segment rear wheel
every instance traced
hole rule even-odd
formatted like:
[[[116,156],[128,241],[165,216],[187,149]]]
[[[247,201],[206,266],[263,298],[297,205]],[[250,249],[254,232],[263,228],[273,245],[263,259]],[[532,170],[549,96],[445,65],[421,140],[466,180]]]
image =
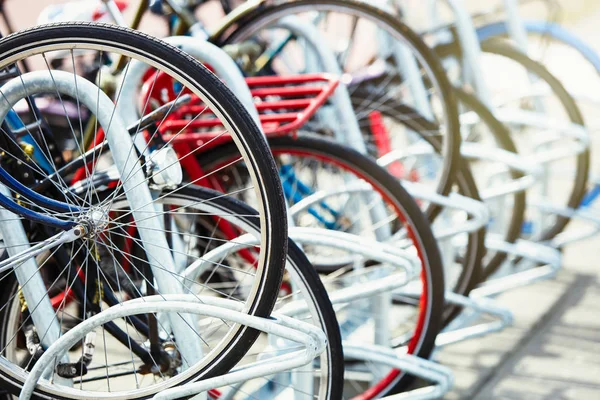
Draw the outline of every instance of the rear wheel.
[[[405,191],[397,180],[369,158],[351,149],[319,136],[300,134],[296,139],[289,137],[272,137],[268,141],[279,168],[285,194],[291,207],[292,219],[296,226],[337,230],[359,235],[369,240],[378,240],[417,254],[421,269],[421,278],[408,285],[421,291],[420,299],[402,296],[403,301],[396,304],[384,318],[393,318],[388,336],[392,339],[383,345],[395,346],[401,351],[427,358],[431,353],[439,329],[444,308],[444,277],[439,250],[429,224],[412,197]],[[330,265],[331,278],[323,278],[330,290],[353,283],[354,266],[362,265],[374,274],[381,265],[368,259],[359,259],[349,251],[333,250],[325,245],[311,244],[302,247],[313,264],[320,265],[333,257],[336,265]],[[246,178],[237,170],[228,146],[223,146],[199,159],[207,173],[213,170],[221,170],[220,184],[232,191],[237,187],[243,187]],[[370,396],[396,392],[403,388],[410,378],[400,371],[388,369],[385,373],[370,371],[377,383],[372,386],[365,382],[355,385]],[[345,309],[338,315],[345,340],[356,334],[352,314]],[[325,199],[306,207],[301,207],[300,202],[316,193],[331,193]],[[358,187],[352,185],[364,185],[370,189],[369,195],[343,190]],[[365,318],[366,313],[359,313],[361,322]],[[353,364],[346,367],[363,368]]]

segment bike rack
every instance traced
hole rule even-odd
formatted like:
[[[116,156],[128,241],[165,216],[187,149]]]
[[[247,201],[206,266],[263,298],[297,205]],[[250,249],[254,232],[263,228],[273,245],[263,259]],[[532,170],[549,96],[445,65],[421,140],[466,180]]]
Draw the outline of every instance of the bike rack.
[[[459,225],[435,232],[437,239],[441,240],[459,233],[468,233],[476,231],[485,226],[489,220],[489,216],[487,208],[483,203],[455,193],[445,196],[439,194],[430,188],[418,183],[403,181],[403,187],[415,198],[426,201],[449,208],[460,210],[466,212],[470,218]],[[335,190],[329,191],[318,191],[295,204],[289,209],[289,213],[292,217],[303,210],[330,197],[348,194],[371,192],[374,190],[366,182],[356,181]]]
[[[487,297],[496,294],[554,276],[560,265],[560,254],[544,245],[523,241],[509,243],[497,238],[489,237],[486,241],[487,248],[526,258],[532,262],[546,264],[545,266],[519,272],[509,276],[492,280],[472,291],[468,298],[451,292],[446,292],[446,302],[464,307],[463,317],[459,317],[445,332],[437,336],[436,345],[440,347],[497,332],[512,323],[512,313],[505,308],[497,306]],[[403,182],[403,185],[413,197],[451,208],[459,209],[468,213],[471,218],[459,226],[435,231],[437,240],[446,239],[460,233],[473,232],[485,226],[489,220],[488,208],[483,203],[453,193],[449,196],[441,196],[425,186],[411,182]],[[488,159],[502,163],[512,169],[525,173],[523,177],[512,181],[499,188],[487,191],[486,195],[488,199],[527,189],[536,183],[535,177],[540,174],[541,168],[512,153],[496,149],[492,150],[481,145],[469,143],[464,148],[465,155],[471,158]],[[304,209],[329,197],[345,193],[354,193],[371,189],[362,182],[354,182],[349,185],[333,191],[323,191],[317,192],[291,207],[289,211],[292,216]],[[420,291],[411,291],[410,287],[397,290],[396,294],[420,296]],[[495,320],[474,325],[471,321],[484,314]],[[385,156],[383,165],[398,160],[397,153]],[[295,236],[292,229],[289,236],[300,242],[306,239],[300,236]],[[319,243],[319,233],[312,233],[313,243]],[[337,295],[332,294],[332,302],[336,303]]]
[[[203,63],[210,65],[216,74],[235,92],[237,97],[242,103],[260,128],[261,126],[259,116],[243,76],[238,67],[224,50],[206,41],[191,37],[183,36],[174,36],[163,39],[168,43],[178,47]],[[129,67],[126,76],[119,89],[122,93],[118,108],[121,117],[127,126],[135,122],[139,117],[135,101],[136,88],[143,82],[143,77],[150,66],[134,61]]]
[[[424,359],[408,354],[398,354],[391,349],[381,346],[365,345],[361,343],[343,342],[344,353],[345,357],[379,364],[401,370],[415,376],[426,380],[432,383],[432,385],[408,391],[393,395],[383,397],[383,399],[392,400],[425,400],[442,398],[452,387],[453,383],[453,376],[452,371],[448,368],[429,360]]]
[[[420,269],[420,261],[416,254],[401,249],[395,246],[364,238],[345,232],[316,228],[307,228],[291,227],[289,231],[289,237],[300,244],[322,245],[342,250],[389,265],[393,265],[403,271],[403,284],[418,276]],[[259,239],[249,234],[245,234],[206,253],[203,258],[194,262],[188,266],[182,275],[184,281],[194,281],[199,277],[206,267],[210,266],[216,260],[231,252],[237,251],[260,243]]]
[[[512,313],[507,309],[494,304],[491,297],[504,292],[531,284],[538,281],[550,279],[555,276],[561,265],[560,253],[556,250],[541,244],[521,240],[516,243],[509,243],[498,238],[491,237],[486,239],[487,249],[506,252],[514,256],[523,257],[534,263],[545,264],[542,266],[514,273],[504,277],[488,280],[472,291],[468,297],[449,292],[445,294],[446,302],[460,306],[464,308],[460,316],[455,319],[436,339],[436,347],[439,348],[499,331],[512,324]],[[420,291],[402,288],[396,292],[406,296],[420,297]],[[475,324],[472,323],[483,315],[494,318],[494,321]]]
[[[334,307],[344,306],[351,302],[366,299],[379,295],[383,292],[392,292],[418,276],[420,268],[407,269],[406,262],[410,260],[415,265],[420,261],[413,254],[400,250],[394,246],[342,232],[316,228],[302,228],[292,227],[289,232],[290,238],[302,245],[315,244],[351,251],[366,258],[373,259],[387,264],[383,266],[356,270],[354,275],[349,279],[358,278],[365,273],[380,276],[361,283],[359,288],[353,285],[346,288],[336,290],[329,293],[329,298]],[[385,398],[396,399],[425,399],[436,398],[447,392],[452,386],[452,374],[450,370],[431,361],[407,354],[398,354],[391,349],[374,345],[354,345],[350,342],[344,342],[344,352],[346,357],[363,360],[408,372],[416,376],[433,382],[432,386]],[[246,234],[236,239],[234,243],[230,242],[208,252],[203,260],[199,260],[189,266],[184,275],[186,280],[196,278],[202,272],[202,264],[211,262],[210,260],[222,258],[224,254],[254,245],[257,241],[256,237]],[[293,317],[309,311],[307,305],[301,301],[290,301],[277,310],[277,314]],[[397,268],[400,264],[402,272],[395,272]]]
[[[498,236],[487,232],[486,247],[492,251],[501,251],[516,257],[522,257],[534,264],[543,264],[543,266],[513,273],[504,277],[490,280],[484,283],[467,297],[450,292],[445,294],[446,302],[464,307],[462,316],[456,319],[436,340],[436,346],[441,347],[499,331],[512,323],[512,313],[507,309],[496,305],[491,301],[490,297],[509,290],[554,277],[561,265],[560,253],[546,245],[520,240],[515,243],[508,243]],[[508,169],[522,172],[525,176],[511,180],[493,188],[482,190],[482,197],[486,200],[525,190],[534,185],[542,172],[542,167],[516,154],[474,143],[462,143],[461,152],[464,157],[498,162]],[[407,181],[404,185],[415,198],[434,200],[430,197],[424,197],[422,192],[414,189],[420,186]],[[420,291],[409,286],[394,292],[404,295],[420,296]],[[461,202],[453,202],[449,196],[443,201],[433,202],[448,207],[457,206]],[[381,164],[386,165],[400,158],[398,153],[385,155],[385,160]],[[494,321],[474,324],[471,323],[483,314],[494,319]],[[469,199],[470,203],[463,209],[472,213],[473,207],[477,205],[481,208],[483,203]],[[487,207],[483,206],[484,212],[479,214],[484,226],[489,219]],[[460,233],[462,226],[449,233],[453,234]],[[436,194],[437,200],[444,197]],[[404,157],[406,152],[401,152]]]
[[[436,337],[436,350],[448,345],[487,335],[491,333],[499,332],[512,324],[513,320],[512,312],[506,308],[498,306],[491,300],[486,298],[474,296],[464,296],[451,292],[447,292],[445,296],[446,302],[463,307],[463,314],[468,312],[472,316],[471,321],[480,316],[485,315],[494,319],[493,321],[474,324],[467,324],[467,318],[461,317],[456,318],[461,322],[454,323],[456,320],[446,329]]]
[[[461,315],[454,320],[443,333],[439,334],[436,340],[436,346],[440,347],[499,331],[512,323],[512,313],[507,309],[497,306],[490,302],[490,298],[504,292],[529,285],[536,282],[553,278],[561,267],[561,257],[560,252],[546,245],[528,241],[520,240],[515,243],[509,243],[501,239],[491,236],[486,239],[486,247],[491,250],[502,251],[516,257],[522,257],[535,264],[544,264],[541,266],[520,271],[503,277],[491,279],[483,283],[477,288],[472,290],[468,298],[454,294],[447,295],[446,300],[454,304],[460,305],[465,307]],[[473,321],[479,318],[483,313],[496,318],[496,321],[480,324],[472,325]]]
[[[161,295],[145,297],[125,302],[109,308],[79,324],[62,336],[46,350],[33,367],[24,384],[19,399],[29,400],[37,384],[43,384],[45,380],[41,378],[45,370],[52,367],[57,356],[62,354],[96,328],[115,319],[142,313],[171,312],[185,314],[193,314],[227,320],[272,334],[303,345],[305,349],[296,351],[240,367],[233,370],[226,374],[162,391],[153,398],[162,400],[173,399],[198,394],[216,388],[302,366],[310,362],[326,349],[327,339],[321,330],[310,324],[281,315],[273,314],[268,318],[260,318],[243,313],[243,304],[230,300],[206,296],[180,295]],[[65,387],[64,391],[76,395],[78,390]]]
[[[60,338],[48,348],[27,379],[20,398],[28,399],[37,381],[55,358],[96,327],[112,319],[143,312],[178,312],[212,316],[227,316],[234,321],[304,344],[307,350],[273,358],[237,369],[225,375],[167,390],[153,397],[160,400],[189,396],[217,387],[307,364],[324,349],[326,341],[322,332],[312,326],[287,317],[303,310],[292,302],[282,308],[273,320],[244,315],[238,303],[210,297],[205,299],[189,295],[167,295],[133,300],[107,310],[85,321]],[[590,232],[569,235],[565,232],[550,242],[543,244],[522,240],[510,244],[490,234],[486,239],[486,248],[544,265],[487,281],[466,297],[449,292],[445,294],[446,302],[464,307],[462,315],[437,337],[436,346],[441,347],[501,330],[512,322],[512,314],[507,309],[496,306],[490,298],[503,292],[554,277],[561,266],[561,253],[547,246],[559,247],[600,232],[600,217],[593,210],[560,208],[544,202],[531,202],[533,206],[544,212],[590,221],[596,225]],[[461,150],[463,157],[501,162],[509,169],[523,172],[525,176],[481,192],[486,200],[525,190],[533,186],[544,172],[537,164],[544,164],[581,153],[589,146],[587,130],[577,125],[560,123],[531,112],[498,109],[493,112],[501,122],[514,126],[528,126],[559,133],[555,137],[545,138],[548,142],[566,138],[573,139],[575,143],[557,150],[534,153],[529,161],[511,153],[470,143],[463,144]],[[419,292],[404,286],[418,275],[418,262],[412,254],[385,243],[367,240],[342,232],[310,228],[292,228],[289,236],[303,244],[314,244],[334,247],[398,267],[404,270],[367,283],[359,293],[352,287],[333,292],[330,297],[334,305],[375,295],[383,291],[419,296]],[[264,100],[270,95],[282,96],[282,91],[277,93],[259,88],[248,92],[247,86],[287,85],[300,82],[278,78],[249,78],[242,84],[231,60],[214,51],[214,64],[218,70],[220,61],[224,65],[218,74],[241,93],[246,107],[268,132],[271,126],[279,132],[297,130],[312,114],[306,110],[315,111],[336,88],[337,80],[318,75],[331,84],[316,95],[317,101],[296,103],[283,101],[254,103],[251,97],[261,93]],[[388,397],[392,399],[431,399],[443,396],[452,387],[452,372],[447,368],[411,355],[399,355],[389,348],[344,342],[345,356],[398,368],[433,382],[432,386]],[[489,211],[483,203],[455,194],[442,196],[421,185],[407,182],[404,186],[410,194],[422,200],[463,211],[471,217],[460,226],[441,229],[434,227],[437,239],[443,240],[461,233],[475,232],[489,223]],[[200,275],[206,263],[226,252],[239,250],[258,241],[250,235],[245,235],[206,254],[205,258],[189,266],[183,279],[194,279]],[[465,57],[472,61],[479,56],[479,46],[470,46],[472,22],[467,20],[460,0],[448,0],[458,19],[460,38],[467,43]],[[291,207],[289,212],[293,215],[328,197],[344,193],[364,193],[372,190],[357,182],[344,188],[329,192],[317,192]],[[510,17],[510,33],[517,38],[522,48],[526,45],[524,33],[515,13],[514,4],[505,0]],[[280,24],[317,44],[310,27],[300,27],[300,22],[290,18]],[[280,129],[284,121],[292,121],[292,115],[257,115],[255,106],[264,111],[302,109],[288,128]],[[190,52],[205,56],[205,50],[199,51],[197,39],[174,38],[170,41]],[[488,101],[487,90],[474,62],[469,73],[484,102]],[[417,152],[388,153],[378,161],[384,166]],[[348,111],[345,91],[337,89],[334,101],[342,104],[339,116]],[[497,318],[493,322],[471,325],[472,321],[484,314]],[[323,57],[323,63],[339,74],[328,57]],[[430,149],[420,149],[422,155],[432,154]],[[470,116],[467,112],[460,118],[467,123]],[[182,127],[171,122],[171,129]],[[313,75],[304,75],[302,79],[309,79]],[[315,46],[319,55],[323,53]]]
[[[475,143],[466,142],[461,145],[461,155],[467,159],[472,159],[498,162],[506,169],[523,173],[523,177],[509,180],[492,188],[485,188],[480,191],[481,198],[485,201],[502,196],[523,191],[537,184],[537,180],[543,173],[542,167],[514,153],[498,148],[493,148]]]
[[[561,248],[566,245],[571,243],[589,238],[600,233],[600,216],[597,209],[589,207],[583,207],[576,209],[555,206],[547,202],[537,202],[533,201],[532,206],[537,208],[546,213],[570,218],[576,220],[580,220],[593,225],[588,227],[586,230],[580,229],[570,232],[568,228],[550,241],[544,243],[555,248]]]

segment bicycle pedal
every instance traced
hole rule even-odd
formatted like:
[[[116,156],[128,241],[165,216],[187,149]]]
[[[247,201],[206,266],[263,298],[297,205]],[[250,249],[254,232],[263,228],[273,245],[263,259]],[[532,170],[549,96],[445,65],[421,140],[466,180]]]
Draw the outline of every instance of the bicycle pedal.
[[[76,363],[66,363],[58,364],[55,371],[57,375],[63,378],[73,378],[85,375],[87,374],[87,366],[82,362],[78,362]]]

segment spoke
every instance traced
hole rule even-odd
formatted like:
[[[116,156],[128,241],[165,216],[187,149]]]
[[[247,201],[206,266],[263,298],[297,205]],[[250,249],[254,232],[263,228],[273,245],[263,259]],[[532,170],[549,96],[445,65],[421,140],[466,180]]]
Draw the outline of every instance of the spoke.
[[[201,260],[209,263],[217,267],[222,267],[245,275],[254,277],[255,275],[254,273],[243,270],[238,269],[221,263],[209,260],[205,260],[201,257],[196,257],[197,260]],[[129,238],[137,243],[141,246],[143,245],[143,240],[129,236],[126,234],[122,234],[115,232],[112,233],[120,236]],[[172,252],[177,254],[186,255],[193,258],[193,256],[187,254],[182,252],[175,251],[170,248],[165,248],[154,245],[154,246],[164,250],[168,250]],[[185,278],[175,272],[171,271],[171,274],[178,277],[180,279],[185,279],[185,281],[195,282],[188,279],[190,278]],[[143,260],[136,256],[130,255],[130,256],[136,258],[134,259]],[[224,293],[220,293],[218,294],[225,295]]]
[[[183,156],[179,155],[178,159],[164,168],[165,169],[179,163],[184,159],[189,156],[194,154],[199,151],[204,147],[209,145],[227,133],[227,131],[222,131],[216,136],[191,152]],[[146,161],[141,165],[139,166],[137,170],[132,169],[125,179],[122,179],[115,189],[115,196],[127,181],[132,178],[131,175],[135,172],[140,171],[144,171],[148,161]],[[188,186],[205,178],[209,175],[206,175],[195,179],[191,183],[187,183],[179,188],[183,188]],[[131,190],[137,187],[142,184],[148,183],[151,177],[148,177],[140,183],[129,189]],[[114,200],[114,196],[107,201],[103,203],[110,203],[109,208]],[[167,144],[168,145],[175,138],[171,138]],[[178,133],[179,135],[183,130]]]
[[[31,316],[39,306],[45,298],[43,298],[36,304],[35,304],[33,309],[31,309],[31,305],[28,304],[28,308],[30,311],[30,316],[23,321],[11,338],[4,347],[1,352],[4,353],[8,344],[14,340],[16,336],[23,328]],[[38,268],[37,273],[39,273],[39,271],[51,258],[58,250],[60,248],[56,248],[47,259],[42,262]],[[65,269],[70,267],[70,263],[60,271],[58,276],[50,286],[53,287],[58,281],[63,273],[64,273]],[[18,294],[18,292],[11,296],[11,300],[1,307],[0,310],[4,310],[5,306],[6,308]],[[40,342],[45,338],[51,325],[50,325],[43,334],[40,338]],[[21,287],[24,287],[36,274],[32,274],[32,275],[25,283],[21,283]],[[78,247],[77,254],[83,247],[83,243]],[[59,311],[57,310],[54,315],[56,317]],[[38,334],[39,337],[39,331]]]
[[[192,181],[179,186],[178,186],[177,190],[181,190],[189,186],[194,185],[198,181],[206,178],[213,175],[240,160],[236,160],[213,171],[205,175],[201,178],[196,179]],[[144,205],[136,210],[136,211],[143,207],[147,206],[151,204],[156,203],[163,199],[167,196],[171,195],[175,192],[166,191],[166,193],[153,200],[149,203],[144,204]],[[114,220],[113,222],[117,221],[132,214],[135,211],[130,211],[125,214]],[[253,187],[249,187],[238,190],[241,192],[246,190],[253,189]],[[147,218],[152,218],[155,216],[161,215],[161,213],[154,214]],[[223,196],[229,196],[233,193],[223,194]],[[205,200],[197,202],[197,204],[201,204]],[[234,194],[238,192],[233,192]],[[214,198],[219,198],[218,196]]]
[[[155,259],[153,264],[147,261],[141,259],[132,255],[130,255],[133,259],[138,259],[143,262],[150,264],[153,268],[157,268],[168,273],[172,276],[177,279],[181,279],[182,277],[173,272],[166,268]],[[188,327],[195,332],[196,336],[201,340],[209,347],[210,347],[204,340],[198,332],[192,327],[189,324],[178,312],[177,314]],[[112,244],[111,246],[113,250],[117,250],[119,253],[123,253],[118,247],[114,245],[110,239],[108,239]],[[160,294],[160,290],[157,290],[157,293]],[[201,300],[197,296],[196,297],[200,302]],[[135,269],[139,272],[137,268]],[[180,355],[183,357],[183,354]]]
[[[77,138],[69,117],[62,97],[59,91],[55,80],[53,75],[45,53],[42,53],[42,56],[47,67],[57,95],[63,110],[65,114],[65,117],[68,123],[70,130],[75,142],[77,142]],[[67,185],[58,173],[57,177],[65,186],[66,189],[70,185]],[[54,163],[52,164],[54,171],[59,170]],[[79,108],[79,99],[77,94],[77,98],[78,110]],[[75,85],[77,89],[77,82],[75,78]],[[40,133],[44,138],[43,134],[40,128]],[[87,204],[90,205],[89,201]]]

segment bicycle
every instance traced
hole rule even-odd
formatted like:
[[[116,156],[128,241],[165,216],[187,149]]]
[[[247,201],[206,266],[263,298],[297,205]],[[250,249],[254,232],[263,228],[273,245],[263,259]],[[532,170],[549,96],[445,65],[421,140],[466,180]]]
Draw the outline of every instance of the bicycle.
[[[20,219],[5,218],[2,229],[6,249],[11,256],[2,264],[5,271],[20,264],[15,270],[26,304],[24,322],[34,322],[41,348],[33,342],[35,350],[47,347],[60,335],[60,322],[45,290],[29,289],[35,284],[44,285],[37,269],[61,259],[75,278],[84,270],[91,275],[79,287],[84,293],[83,315],[100,312],[103,308],[97,297],[100,290],[110,301],[110,287],[95,284],[94,273],[100,274],[97,246],[104,246],[102,240],[96,240],[90,249],[85,242],[98,236],[111,222],[110,213],[92,205],[102,187],[94,189],[89,185],[79,185],[84,190],[78,195],[69,188],[61,174],[63,161],[48,157],[50,147],[47,142],[36,143],[56,172],[49,175],[20,144],[19,132],[14,138],[5,131],[4,160],[9,168],[27,168],[39,179],[46,178],[50,188],[42,195],[15,179],[3,168],[3,181],[10,190],[2,196],[4,208],[23,216],[34,225],[27,230],[38,237],[27,250],[28,239],[23,228],[18,228]],[[264,178],[257,181],[258,197],[264,200],[260,206],[261,228],[267,234],[261,239],[274,247],[261,248],[259,259],[263,266],[252,270],[261,277],[254,284],[258,291],[248,299],[255,304],[250,313],[268,315],[276,298],[272,293],[264,298],[260,292],[278,287],[281,277],[286,235],[284,211],[279,184],[268,176],[273,170],[273,165],[263,139],[246,113],[227,114],[226,107],[236,107],[236,102],[217,80],[195,61],[161,42],[138,33],[107,26],[86,24],[57,24],[33,29],[2,39],[3,68],[25,57],[44,59],[44,55],[63,47],[75,58],[86,54],[84,49],[108,53],[111,48],[118,54],[123,45],[136,43],[124,53],[170,72],[198,96],[205,97],[209,91],[212,97],[206,100],[219,111],[225,125],[238,132],[242,126],[246,132],[239,142],[246,158],[254,170],[251,175]],[[116,170],[104,164],[102,171],[94,170],[86,177],[102,176],[101,172],[126,177],[113,188],[104,205],[109,205],[118,193],[136,193],[125,198],[134,207],[129,214],[133,215],[148,261],[141,260],[157,282],[163,282],[156,291],[161,294],[165,285],[175,294],[178,290],[170,273],[177,265],[163,249],[169,248],[166,237],[155,233],[164,231],[159,220],[152,216],[157,214],[148,182],[153,178],[152,185],[173,185],[177,179],[177,171],[172,169],[173,158],[168,158],[168,148],[163,148],[162,166],[155,149],[141,149],[140,154],[145,154],[153,160],[155,168],[149,173],[134,163],[132,140],[119,119],[114,115],[115,105],[90,81],[77,78],[75,67],[72,72],[36,72],[18,75],[2,87],[4,106],[3,116],[17,101],[41,93],[75,98],[78,103],[95,112],[100,125],[104,128],[111,157],[117,164]],[[189,369],[174,380],[179,382],[199,373],[209,374],[230,369],[241,357],[259,333],[239,326],[230,333],[241,340],[236,344],[223,342],[223,348],[231,358]],[[55,374],[58,381],[82,374],[81,360],[74,364],[61,362],[64,377]],[[23,377],[9,372],[15,364],[3,365],[5,383],[16,390]],[[185,318],[172,317],[169,322],[175,332],[190,332]],[[192,355],[198,343],[178,341],[175,348],[183,347],[182,353]],[[67,257],[69,242],[84,240],[72,254],[70,261]],[[32,257],[48,252],[52,257],[42,260],[39,268]],[[120,329],[120,338],[133,354],[132,343]],[[171,269],[151,268],[153,259],[159,260]],[[147,350],[134,345],[139,355],[150,361]],[[132,318],[129,323],[140,328],[144,322]],[[195,364],[191,360],[182,362],[184,369]],[[57,393],[44,386],[39,393]],[[113,333],[119,337],[119,329],[113,325]],[[118,303],[119,296],[112,296],[112,303]],[[198,85],[199,80],[209,87],[205,89]],[[137,393],[150,393],[145,389],[139,388]],[[111,132],[121,132],[115,140]],[[261,157],[255,157],[259,151],[266,151]],[[101,160],[102,151],[93,156]],[[11,195],[18,195],[18,201],[10,199]],[[73,131],[74,139],[82,139]]]

